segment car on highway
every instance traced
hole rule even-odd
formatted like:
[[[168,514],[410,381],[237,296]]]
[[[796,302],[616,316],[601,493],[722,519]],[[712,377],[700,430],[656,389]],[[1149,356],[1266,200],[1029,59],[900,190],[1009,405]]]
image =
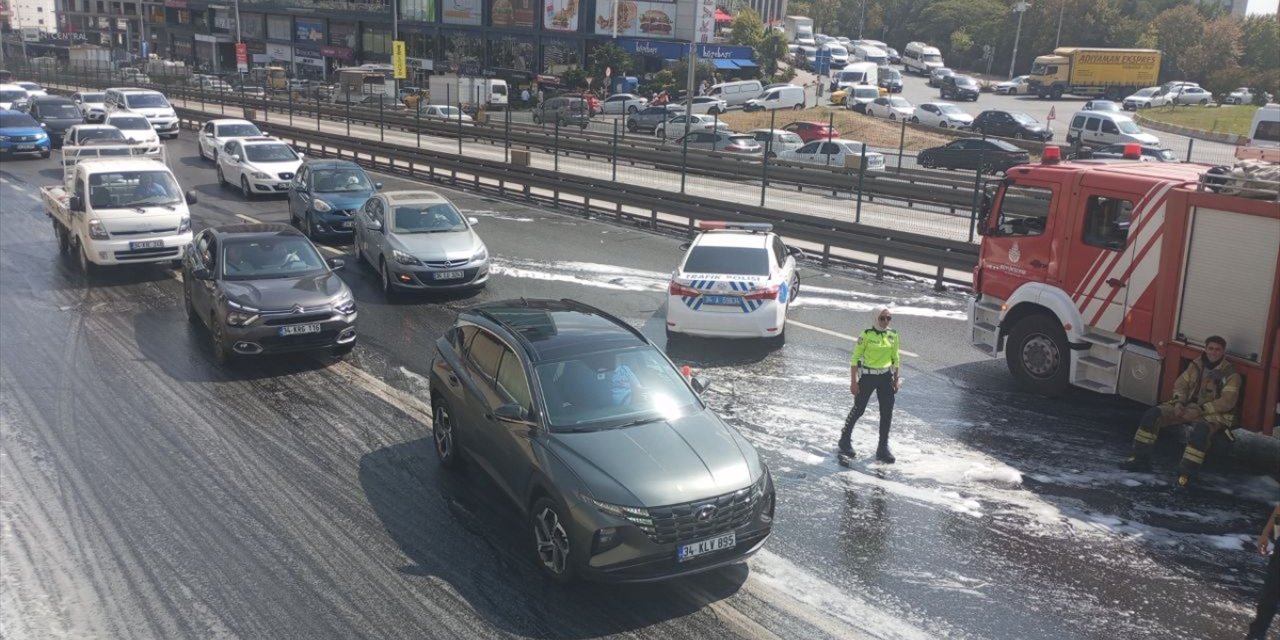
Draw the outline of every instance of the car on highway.
[[[1182,161],[1170,150],[1154,145],[1122,144],[1112,144],[1097,149],[1088,154],[1088,158],[1101,159],[1132,159],[1135,150],[1139,160],[1146,162],[1177,163]]]
[[[668,290],[666,328],[669,341],[674,336],[688,336],[734,338],[766,338],[784,340],[787,311],[799,292],[798,258],[804,255],[799,249],[788,248],[769,223],[735,223],[716,221],[698,221],[699,235],[686,246],[686,253],[672,277]]]
[[[38,83],[27,81],[17,81],[13,83],[24,89],[30,98],[48,96],[47,91]]]
[[[883,47],[890,64],[901,64],[902,61],[900,53],[894,47]]]
[[[683,105],[671,104],[648,106],[628,116],[626,122],[627,129],[632,132],[645,131],[654,131],[661,125],[676,115],[684,113]]]
[[[86,122],[93,123],[102,122],[106,115],[106,109],[104,101],[104,94],[100,92],[76,92],[70,97],[80,110]]]
[[[997,94],[1010,95],[1029,94],[1029,86],[1028,82],[1029,76],[1025,75],[1021,75],[1006,81],[995,84],[994,89]]]
[[[842,100],[843,105],[849,110],[861,113],[865,113],[866,107],[873,101],[882,96],[882,90],[872,85],[856,85],[836,92],[833,96],[834,101],[835,95],[845,91],[846,96]]]
[[[208,121],[202,125],[196,137],[197,141],[198,153],[202,159],[217,161],[219,151],[231,140],[261,137],[264,135],[255,124],[247,120],[239,119],[216,119]]]
[[[1205,89],[1198,86],[1185,86],[1180,89],[1176,89],[1169,94],[1170,103],[1177,105],[1193,105],[1206,106],[1214,101],[1212,93]]]
[[[562,127],[574,125],[584,129],[589,125],[591,118],[591,112],[587,101],[580,97],[572,96],[551,97],[532,109],[532,120],[534,124],[548,124]]]
[[[303,162],[289,186],[289,221],[313,240],[335,238],[344,240],[353,238],[356,213],[382,185],[372,181],[363,168],[348,160],[312,159]]]
[[[877,77],[877,86],[891,93],[902,93],[904,86],[901,72],[895,69],[886,66],[878,69]]]
[[[352,107],[386,111],[404,111],[408,109],[406,105],[392,96],[381,94],[365,95],[364,97],[349,103]]]
[[[832,139],[834,140],[816,140],[808,143],[797,149],[777,153],[777,159],[786,162],[835,167],[859,168],[865,151],[866,171],[881,171],[885,169],[885,160],[883,155],[878,152],[865,150],[862,142],[851,140]]]
[[[267,91],[265,87],[259,86],[242,85],[234,91],[238,97],[241,96],[252,99],[264,99],[267,95]]]
[[[126,138],[139,144],[154,148],[160,147],[162,143],[159,135],[149,121],[143,116],[127,112],[110,112],[103,121],[103,124],[117,128],[123,132]]]
[[[462,111],[460,108],[446,105],[421,105],[420,110],[421,117],[425,119],[457,123],[469,124],[474,122],[473,118]]]
[[[25,89],[18,85],[10,83],[11,84],[0,84],[0,110],[15,110],[23,105],[29,99],[29,95]]]
[[[1169,96],[1159,87],[1149,87],[1140,90],[1124,98],[1123,103],[1124,110],[1129,111],[1136,111],[1140,109],[1163,106],[1169,104]]]
[[[37,121],[47,133],[54,148],[59,148],[68,129],[75,125],[84,123],[84,117],[73,101],[66,97],[44,95],[31,97],[22,109]]]
[[[771,533],[775,506],[774,485],[768,468],[751,443],[699,398],[709,383],[700,376],[684,377],[660,348],[625,321],[575,300],[518,299],[482,304],[460,312],[453,326],[440,338],[429,370],[435,451],[441,466],[452,470],[470,464],[490,478],[508,499],[528,539],[527,552],[541,573],[557,584],[586,580],[621,582],[661,580],[703,572],[741,562],[762,548]]]
[[[216,159],[218,185],[238,185],[243,196],[250,200],[256,195],[287,194],[291,183],[303,161],[303,156],[279,139],[264,136],[254,138],[232,139],[223,146]]]
[[[927,84],[931,87],[938,88],[942,86],[944,79],[955,75],[954,71],[945,67],[935,67],[929,70]]]
[[[293,227],[276,224],[242,224],[207,228],[196,235],[182,257],[183,302],[189,322],[205,325],[215,365],[223,366],[236,357],[324,350],[339,358],[351,352],[356,343],[357,306],[351,291],[335,271],[343,267],[342,258],[323,259],[314,244]]]
[[[40,125],[29,114],[7,109],[0,109],[0,156],[11,156],[19,154],[37,154],[44,158],[50,157],[51,149],[51,142],[48,135]]]
[[[827,123],[808,121],[796,121],[788,124],[782,127],[782,130],[796,134],[806,143],[817,140],[828,140],[840,137],[840,133]]]
[[[938,168],[958,170],[980,170],[984,173],[995,173],[1007,171],[1010,167],[1029,162],[1029,153],[1008,142],[996,139],[962,138],[938,147],[921,150],[917,156],[917,164],[928,169]]]
[[[177,138],[180,128],[179,120],[171,104],[163,94],[153,90],[130,88],[107,88],[104,93],[104,104],[108,113],[129,113],[146,117],[161,138]]]
[[[1096,99],[1085,102],[1081,109],[1083,111],[1108,112],[1120,112],[1124,109],[1121,104],[1111,100]]]
[[[944,100],[971,101],[976,102],[980,96],[980,88],[976,80],[970,76],[962,75],[950,75],[942,79],[940,90],[940,98]]]
[[[875,99],[865,106],[865,113],[871,116],[885,118],[892,120],[909,120],[914,112],[914,108],[909,101],[899,96],[887,97],[883,96]]]
[[[354,246],[356,258],[377,270],[384,294],[389,297],[403,291],[433,291],[482,288],[488,280],[490,258],[486,245],[474,229],[477,220],[463,215],[447,198],[433,191],[409,190],[376,193],[356,212]]]
[[[753,135],[722,130],[707,130],[705,131],[694,131],[685,136],[678,138],[668,138],[664,144],[677,148],[684,148],[686,137],[688,148],[716,152],[740,154],[762,154],[763,148]]]
[[[800,148],[805,144],[802,138],[796,133],[779,129],[769,129],[755,129],[748,132],[762,147],[762,151],[770,157],[776,157],[778,153]]]
[[[70,127],[64,134],[63,146],[80,146],[96,144],[128,145],[129,141],[121,130],[114,126],[98,124],[80,124]]]
[[[690,112],[696,114],[704,114],[715,115],[725,113],[728,109],[728,103],[722,99],[709,96],[697,96],[692,98],[690,108]]]
[[[627,93],[621,93],[608,96],[601,104],[602,113],[616,115],[629,114],[633,114],[647,107],[648,105],[648,99],[639,95]]]
[[[973,122],[973,116],[965,112],[954,104],[942,102],[933,102],[916,105],[911,118],[911,122],[945,129],[949,128],[964,129],[970,127]]]
[[[682,112],[657,126],[654,132],[654,136],[661,139],[674,138],[684,135],[687,121],[689,131],[700,131],[717,129],[727,132],[731,130],[728,124],[711,115],[699,114],[686,115]]]
[[[1053,139],[1053,134],[1050,128],[1040,123],[1028,114],[1017,111],[995,110],[985,110],[976,116],[971,125],[971,130],[976,134],[1021,139],[1027,139],[1041,141],[1047,141]]]

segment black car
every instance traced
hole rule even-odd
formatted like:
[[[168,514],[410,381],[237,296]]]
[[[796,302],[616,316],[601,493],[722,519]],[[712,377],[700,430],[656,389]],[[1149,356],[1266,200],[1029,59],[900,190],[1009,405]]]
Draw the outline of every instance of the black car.
[[[887,90],[891,93],[898,93],[902,92],[904,86],[901,73],[897,70],[886,66],[878,68],[878,78],[877,83],[879,87]]]
[[[85,123],[84,117],[78,106],[71,100],[67,98],[54,96],[37,96],[30,99],[24,110],[42,126],[48,134],[52,144],[56,148],[61,147],[66,131],[75,125]]]
[[[1042,141],[1051,140],[1053,136],[1052,131],[1025,113],[1000,110],[986,110],[978,114],[974,120],[971,128],[975,134],[1021,139],[1028,139]]]
[[[926,149],[920,152],[917,158],[917,163],[924,168],[940,168],[966,170],[977,170],[981,167],[982,173],[993,173],[1002,172],[1013,166],[1029,162],[1029,153],[1005,141],[994,139],[964,138],[953,141],[943,146]]]
[[[553,582],[581,579],[624,582],[653,581],[702,572],[742,561],[760,549],[770,535],[775,507],[774,488],[768,468],[752,444],[701,400],[707,381],[684,376],[659,348],[630,324],[598,309],[572,300],[521,299],[481,304],[461,312],[452,328],[436,342],[436,353],[429,370],[435,448],[440,465],[451,469],[468,462],[492,478],[519,518],[531,560]]]
[[[1132,145],[1139,147],[1141,161],[1146,161],[1168,163],[1176,163],[1182,161],[1171,150],[1151,145]],[[1087,154],[1087,158],[1100,159],[1125,159],[1125,150],[1130,144],[1112,144],[1094,150]]]
[[[977,101],[980,94],[980,87],[973,77],[961,75],[950,75],[942,78],[940,91],[942,100],[966,100]]]
[[[214,360],[219,366],[227,363],[231,357],[327,349],[337,358],[349,353],[356,345],[356,304],[351,291],[335,271],[343,266],[341,258],[324,259],[311,241],[291,226],[276,224],[243,224],[208,228],[197,234],[182,260],[184,305],[189,321],[207,326]]]

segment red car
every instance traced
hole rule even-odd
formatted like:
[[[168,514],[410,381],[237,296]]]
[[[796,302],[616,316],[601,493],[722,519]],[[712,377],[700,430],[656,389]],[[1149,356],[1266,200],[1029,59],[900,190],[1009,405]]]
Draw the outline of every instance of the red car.
[[[601,113],[602,106],[600,101],[597,96],[589,92],[584,92],[581,96],[587,103],[590,114],[593,116]]]
[[[795,133],[806,143],[816,140],[822,140],[840,138],[840,133],[836,130],[825,123],[815,122],[793,122],[783,127],[784,131]]]

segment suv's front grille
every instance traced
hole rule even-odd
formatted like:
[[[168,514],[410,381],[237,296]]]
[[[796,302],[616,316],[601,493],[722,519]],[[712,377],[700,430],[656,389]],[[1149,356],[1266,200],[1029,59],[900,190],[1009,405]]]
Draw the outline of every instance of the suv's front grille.
[[[750,486],[737,491],[708,499],[681,504],[647,509],[653,524],[653,531],[644,531],[653,542],[661,544],[696,540],[726,532],[746,524],[754,511],[755,501]]]

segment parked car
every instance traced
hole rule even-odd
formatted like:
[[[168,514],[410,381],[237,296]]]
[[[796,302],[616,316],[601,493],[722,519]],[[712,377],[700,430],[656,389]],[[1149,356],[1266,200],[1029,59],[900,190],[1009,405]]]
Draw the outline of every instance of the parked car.
[[[1010,95],[1029,94],[1028,75],[1021,75],[995,85],[995,92],[999,94]]]
[[[948,77],[955,75],[954,71],[945,67],[936,67],[929,70],[929,72],[927,84],[931,87],[937,88],[942,86],[943,80]]]
[[[1173,104],[1182,105],[1193,105],[1206,106],[1213,101],[1212,94],[1207,90],[1196,86],[1194,87],[1182,87],[1180,90],[1176,89],[1169,94],[1170,100]]]
[[[1160,141],[1156,136],[1144,132],[1128,116],[1112,112],[1077,112],[1069,123],[1066,141],[1069,145],[1076,143],[1096,147],[1117,144],[1133,143],[1158,146]]]
[[[230,140],[260,137],[264,135],[253,122],[241,119],[216,119],[205,122],[197,135],[197,142],[198,152],[201,158],[216,162],[219,150],[225,146]]]
[[[419,109],[422,119],[442,121],[456,123],[461,122],[465,124],[469,124],[474,122],[472,117],[463,112],[460,108],[446,105],[421,105]]]
[[[391,296],[403,291],[433,291],[480,288],[486,284],[489,274],[489,254],[485,244],[474,230],[477,219],[466,217],[445,197],[435,192],[419,190],[377,192],[356,212],[354,248],[357,260],[365,262],[378,271],[384,295]]]
[[[1029,163],[1029,153],[1006,141],[993,139],[964,138],[952,141],[942,146],[922,150],[917,157],[917,163],[924,168],[939,168],[977,171],[980,167],[983,173],[1003,172],[1014,165]]]
[[[887,67],[883,67],[878,70],[878,74],[877,86],[892,93],[901,93],[904,87],[902,75],[898,70]]]
[[[86,122],[93,123],[101,122],[105,119],[106,113],[106,108],[104,102],[104,94],[100,92],[76,92],[71,97],[72,101],[76,104],[80,111]]]
[[[349,239],[353,237],[356,213],[382,184],[373,182],[363,168],[353,162],[345,160],[314,159],[303,162],[289,188],[289,221],[313,240],[324,239]]]
[[[679,138],[672,137],[666,140],[666,144],[675,147],[683,147],[685,138],[688,138],[688,149],[700,149],[708,151],[745,154],[759,154],[764,149],[752,134],[740,134],[729,131],[720,130],[694,131],[683,137]]]
[[[901,64],[902,61],[900,53],[893,47],[885,47],[884,50],[888,58],[889,64]]]
[[[865,149],[863,143],[857,141],[836,139],[830,140],[823,139],[810,142],[797,149],[777,153],[777,159],[786,162],[820,165],[835,167],[858,167],[864,154],[867,170],[882,171],[885,167],[884,154]]]
[[[1119,112],[1123,110],[1122,105],[1116,102],[1109,100],[1096,100],[1088,100],[1081,109],[1083,111],[1110,112]]]
[[[626,93],[612,94],[604,100],[601,107],[604,114],[633,114],[648,106],[648,99],[634,94]]]
[[[943,78],[940,89],[940,97],[945,100],[962,100],[978,101],[980,94],[980,88],[975,79],[969,76],[961,75],[951,75]]]
[[[692,99],[691,108],[691,112],[695,114],[708,114],[713,115],[722,114],[729,108],[725,100],[708,96],[697,96]]]
[[[800,110],[805,107],[807,99],[804,88],[796,85],[784,84],[780,86],[771,85],[765,88],[758,97],[750,99],[744,104],[743,109],[747,112],[785,109]]]
[[[32,117],[25,113],[7,109],[0,109],[0,157],[21,154],[37,154],[44,158],[48,158],[51,152],[51,142],[48,135]]]
[[[974,133],[979,134],[1011,138],[1047,141],[1053,139],[1053,133],[1048,127],[1040,123],[1026,113],[1000,110],[986,110],[977,115],[970,126]]]
[[[260,194],[287,194],[290,185],[303,161],[303,156],[295,151],[287,144],[275,138],[267,137],[233,139],[226,143],[216,158],[218,185],[237,184],[246,200]]]
[[[778,153],[800,148],[805,144],[802,138],[796,133],[779,129],[755,129],[749,132],[761,146],[763,151],[770,157],[776,157]]]
[[[582,129],[587,127],[591,119],[591,113],[587,101],[580,97],[572,97],[562,96],[547,99],[532,109],[533,124],[554,124],[562,127],[574,125]]]
[[[646,107],[628,116],[626,123],[628,131],[635,132],[643,130],[655,132],[657,128],[675,115],[684,113],[683,105],[667,104]]]
[[[865,106],[865,114],[872,116],[885,118],[896,121],[900,119],[909,120],[913,114],[914,108],[907,99],[897,96],[891,97],[879,97]]]
[[[942,102],[935,103],[924,103],[916,107],[911,118],[911,122],[941,128],[956,128],[961,129],[971,127],[973,120],[973,116],[965,112],[954,104]]]
[[[469,461],[506,494],[528,537],[527,552],[542,574],[558,584],[583,579],[623,582],[665,579],[740,563],[763,547],[771,532],[775,501],[771,473],[750,442],[699,398],[709,384],[703,377],[683,377],[660,348],[621,319],[574,300],[517,299],[483,304],[460,312],[453,326],[436,343],[436,353],[429,368],[435,452],[441,466],[452,470]]]
[[[782,129],[796,134],[806,143],[818,140],[828,140],[840,137],[840,133],[826,123],[818,122],[798,122],[787,123]]]
[[[1182,161],[1170,150],[1153,145],[1121,144],[1114,144],[1098,148],[1090,153],[1088,157],[1096,159],[1125,159],[1128,147],[1136,147],[1140,155],[1140,160],[1145,161],[1167,163],[1177,163]]]
[[[1164,106],[1169,104],[1169,99],[1167,94],[1159,87],[1149,87],[1140,90],[1123,99],[1123,108],[1127,111],[1135,111],[1146,108]]]
[[[655,130],[654,136],[661,139],[672,138],[677,138],[685,134],[686,118],[688,122],[688,131],[694,131],[711,130],[717,128],[724,131],[731,131],[729,125],[715,117],[703,114],[686,115],[681,113],[658,125]]]
[[[277,224],[244,224],[208,228],[198,233],[186,250],[182,262],[184,308],[190,322],[206,326],[214,362],[221,366],[235,357],[317,350],[326,350],[338,358],[350,353],[356,344],[356,304],[350,289],[335,272],[344,266],[342,258],[323,259],[314,245],[294,228]]]
[[[846,109],[865,114],[867,105],[882,95],[880,88],[870,85],[857,85],[843,90],[847,95],[842,101]]]
[[[84,117],[75,103],[69,98],[45,95],[31,97],[22,110],[33,117],[46,132],[54,148],[61,147],[63,139],[68,129],[75,125],[84,123]]]

